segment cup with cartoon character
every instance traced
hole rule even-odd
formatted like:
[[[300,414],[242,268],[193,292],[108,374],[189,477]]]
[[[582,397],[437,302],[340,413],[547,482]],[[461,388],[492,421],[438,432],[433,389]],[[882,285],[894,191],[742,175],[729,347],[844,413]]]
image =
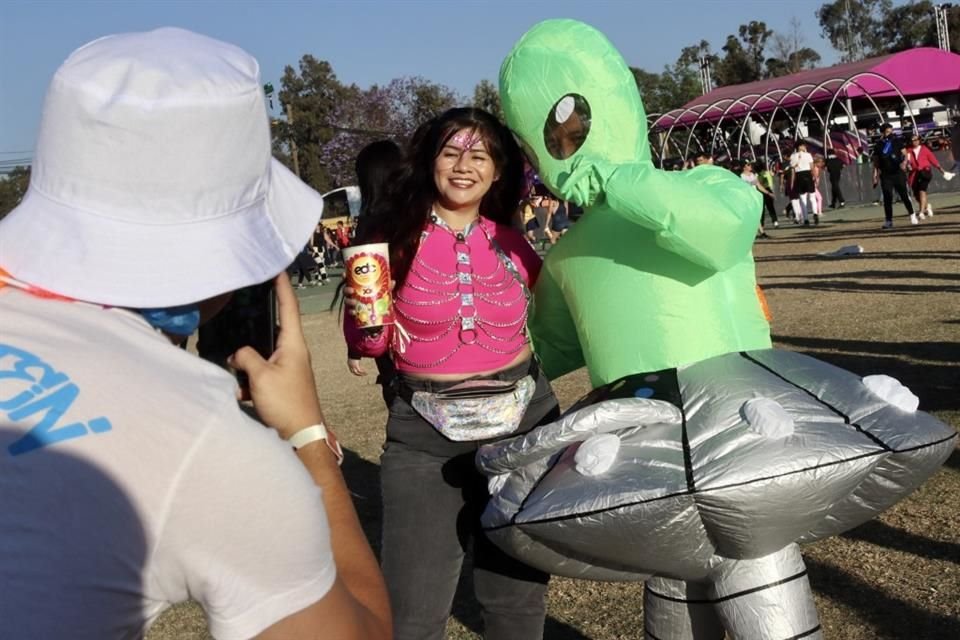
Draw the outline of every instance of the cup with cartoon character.
[[[342,249],[346,282],[347,286],[353,289],[353,297],[356,302],[354,309],[354,318],[359,328],[372,328],[392,324],[394,320],[391,290],[391,278],[389,262],[389,245],[385,243],[373,243],[346,247]]]

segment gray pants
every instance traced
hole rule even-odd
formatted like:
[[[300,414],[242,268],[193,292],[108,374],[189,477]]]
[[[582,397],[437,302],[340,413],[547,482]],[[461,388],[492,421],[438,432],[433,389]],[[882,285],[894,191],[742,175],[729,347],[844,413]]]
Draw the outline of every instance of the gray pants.
[[[394,637],[398,640],[442,640],[469,542],[473,543],[473,588],[482,612],[486,640],[539,640],[543,635],[548,575],[512,559],[489,542],[480,529],[479,519],[489,497],[485,477],[476,470],[473,461],[478,442],[457,443],[447,440],[417,414],[403,398],[396,396],[391,403],[387,431],[387,442],[381,460],[381,479],[383,502],[382,565],[394,615]],[[534,394],[517,434],[556,419],[559,414],[558,403],[545,377],[539,376]],[[526,374],[527,364],[505,372],[504,379],[515,379]]]

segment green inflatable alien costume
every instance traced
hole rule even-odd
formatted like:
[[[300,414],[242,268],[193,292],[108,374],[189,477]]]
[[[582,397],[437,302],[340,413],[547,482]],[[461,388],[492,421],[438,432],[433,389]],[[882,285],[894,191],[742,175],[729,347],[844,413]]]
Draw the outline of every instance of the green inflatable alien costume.
[[[560,197],[578,203],[589,211],[550,253],[540,277],[531,327],[538,353],[550,378],[587,365],[595,387],[633,372],[658,370],[733,351],[770,347],[769,329],[755,291],[755,271],[751,251],[763,204],[760,194],[729,171],[709,165],[682,172],[659,172],[651,162],[645,112],[632,75],[622,58],[602,35],[587,25],[570,21],[548,21],[529,31],[502,65],[500,87],[505,115],[546,185]],[[577,292],[575,297],[561,295],[559,289]]]
[[[768,326],[757,294],[751,248],[761,211],[761,195],[730,172],[710,165],[682,172],[660,172],[651,163],[644,110],[631,71],[605,37],[584,23],[551,19],[525,34],[501,66],[500,89],[506,119],[545,183],[557,195],[584,207],[585,214],[549,253],[537,284],[529,327],[545,372],[552,378],[586,365],[595,389],[552,424],[478,449],[477,464],[490,478],[491,498],[481,520],[487,536],[511,555],[553,574],[601,580],[645,580],[645,637],[667,640],[823,638],[799,545],[856,527],[908,494],[939,467],[955,447],[956,431],[918,409],[918,398],[889,376],[861,377],[806,356],[771,348]]]

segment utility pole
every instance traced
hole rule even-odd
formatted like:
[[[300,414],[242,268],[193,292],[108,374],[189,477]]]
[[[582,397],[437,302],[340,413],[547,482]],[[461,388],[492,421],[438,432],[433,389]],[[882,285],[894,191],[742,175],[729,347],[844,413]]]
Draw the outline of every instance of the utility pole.
[[[853,35],[853,14],[850,5],[850,0],[845,0],[845,16],[847,58],[846,62],[852,62],[860,60],[862,57],[859,44],[860,35]]]
[[[952,4],[947,3],[933,6],[937,30],[938,45],[939,49],[950,52],[950,39],[948,25],[948,11],[952,8]]]
[[[297,177],[300,177],[300,172],[297,146],[292,134],[293,118],[292,106],[288,103],[285,106],[287,121],[290,128],[291,134],[290,140],[291,156],[294,172]]]
[[[700,68],[699,66],[701,88],[702,86],[702,95],[709,93],[713,89],[710,65],[713,56],[701,56],[699,59]]]

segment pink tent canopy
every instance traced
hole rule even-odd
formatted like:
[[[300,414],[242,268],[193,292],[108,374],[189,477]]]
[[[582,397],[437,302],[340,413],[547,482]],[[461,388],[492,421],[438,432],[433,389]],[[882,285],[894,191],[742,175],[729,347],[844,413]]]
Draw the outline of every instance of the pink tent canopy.
[[[891,83],[906,97],[923,97],[960,91],[960,55],[929,47],[919,48],[849,63],[744,84],[721,87],[659,117],[652,126],[658,129],[665,129],[671,126],[690,126],[698,122],[716,122],[722,117],[738,118],[750,112],[759,113],[772,111],[779,100],[781,107],[794,107],[806,102],[827,102],[846,84],[844,95],[850,98],[862,97],[866,91],[873,98],[894,97],[898,95]]]

